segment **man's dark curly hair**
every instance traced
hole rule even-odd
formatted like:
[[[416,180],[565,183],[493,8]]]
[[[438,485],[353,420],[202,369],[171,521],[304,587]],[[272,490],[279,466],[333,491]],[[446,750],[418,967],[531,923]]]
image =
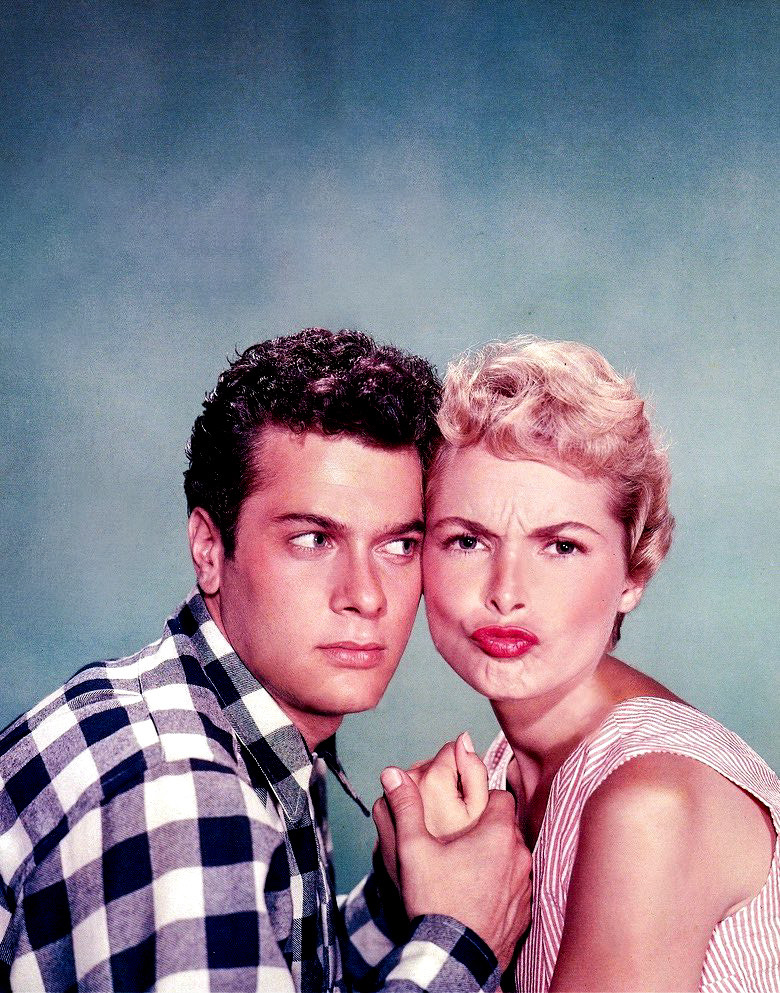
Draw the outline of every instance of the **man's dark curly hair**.
[[[189,467],[183,474],[188,513],[198,506],[207,511],[218,528],[227,557],[235,552],[237,520],[243,501],[262,484],[253,446],[264,426],[277,425],[299,432],[315,431],[328,435],[348,435],[383,448],[416,447],[425,470],[440,436],[435,421],[442,389],[436,372],[428,361],[390,346],[379,346],[365,333],[345,330],[334,333],[321,328],[308,328],[296,333],[253,345],[237,357],[219,377],[216,389],[205,397],[202,413],[195,422],[187,449]]]

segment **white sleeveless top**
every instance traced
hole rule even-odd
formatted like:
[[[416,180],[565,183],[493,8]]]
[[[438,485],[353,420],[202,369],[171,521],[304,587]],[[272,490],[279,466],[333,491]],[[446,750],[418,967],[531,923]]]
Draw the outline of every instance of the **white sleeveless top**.
[[[780,993],[780,781],[775,773],[743,740],[712,719],[689,706],[653,697],[637,697],[618,704],[592,738],[584,740],[565,762],[553,780],[547,808],[533,856],[533,899],[530,931],[517,963],[516,984],[520,993],[546,993],[550,985],[562,937],[568,890],[577,846],[580,820],[585,802],[609,774],[629,759],[652,752],[672,753],[693,758],[710,767],[758,799],[770,811],[777,837],[769,874],[763,889],[751,902],[716,925],[706,951],[699,988],[707,993]],[[513,753],[502,733],[492,744],[486,756],[491,788],[506,788],[506,772]]]

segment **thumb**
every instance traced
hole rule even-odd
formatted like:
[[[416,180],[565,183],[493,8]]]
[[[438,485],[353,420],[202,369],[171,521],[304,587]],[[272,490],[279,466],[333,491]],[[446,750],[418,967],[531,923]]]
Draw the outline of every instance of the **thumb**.
[[[394,767],[389,767],[383,771],[380,778],[395,825],[396,838],[399,845],[413,838],[430,835],[425,826],[423,801],[416,784],[407,773]]]
[[[487,769],[481,759],[476,755],[468,732],[464,732],[455,742],[455,760],[460,780],[464,803],[470,815],[479,816],[486,806],[488,799],[488,774]]]

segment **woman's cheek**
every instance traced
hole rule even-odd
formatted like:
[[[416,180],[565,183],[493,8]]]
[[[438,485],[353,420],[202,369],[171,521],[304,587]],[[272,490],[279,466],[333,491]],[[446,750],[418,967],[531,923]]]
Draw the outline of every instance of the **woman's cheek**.
[[[583,632],[591,631],[593,639],[599,643],[609,637],[617,610],[619,596],[614,583],[614,577],[602,575],[583,576],[583,580],[579,587],[572,590],[573,595],[569,602],[569,608],[567,612],[569,630]]]
[[[429,628],[433,642],[438,652],[446,657],[453,643],[457,638],[457,631],[459,630],[460,608],[459,598],[452,594],[459,588],[446,581],[442,573],[438,573],[435,578],[435,582],[425,586],[425,602]]]

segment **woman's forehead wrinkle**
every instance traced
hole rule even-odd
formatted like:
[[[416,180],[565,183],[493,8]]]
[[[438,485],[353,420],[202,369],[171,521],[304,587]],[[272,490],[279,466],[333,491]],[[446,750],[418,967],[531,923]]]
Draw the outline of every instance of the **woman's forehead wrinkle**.
[[[433,502],[434,519],[456,516],[479,524],[496,534],[518,533],[525,535],[565,521],[579,522],[601,532],[610,518],[607,487],[604,480],[587,479],[562,467],[530,460],[511,460],[499,459],[478,445],[474,449],[453,452],[441,473],[442,478]]]
[[[527,498],[518,493],[511,493],[501,494],[495,493],[492,498],[487,523],[496,533],[507,534],[514,532],[526,533],[532,529],[533,509],[529,507]]]

